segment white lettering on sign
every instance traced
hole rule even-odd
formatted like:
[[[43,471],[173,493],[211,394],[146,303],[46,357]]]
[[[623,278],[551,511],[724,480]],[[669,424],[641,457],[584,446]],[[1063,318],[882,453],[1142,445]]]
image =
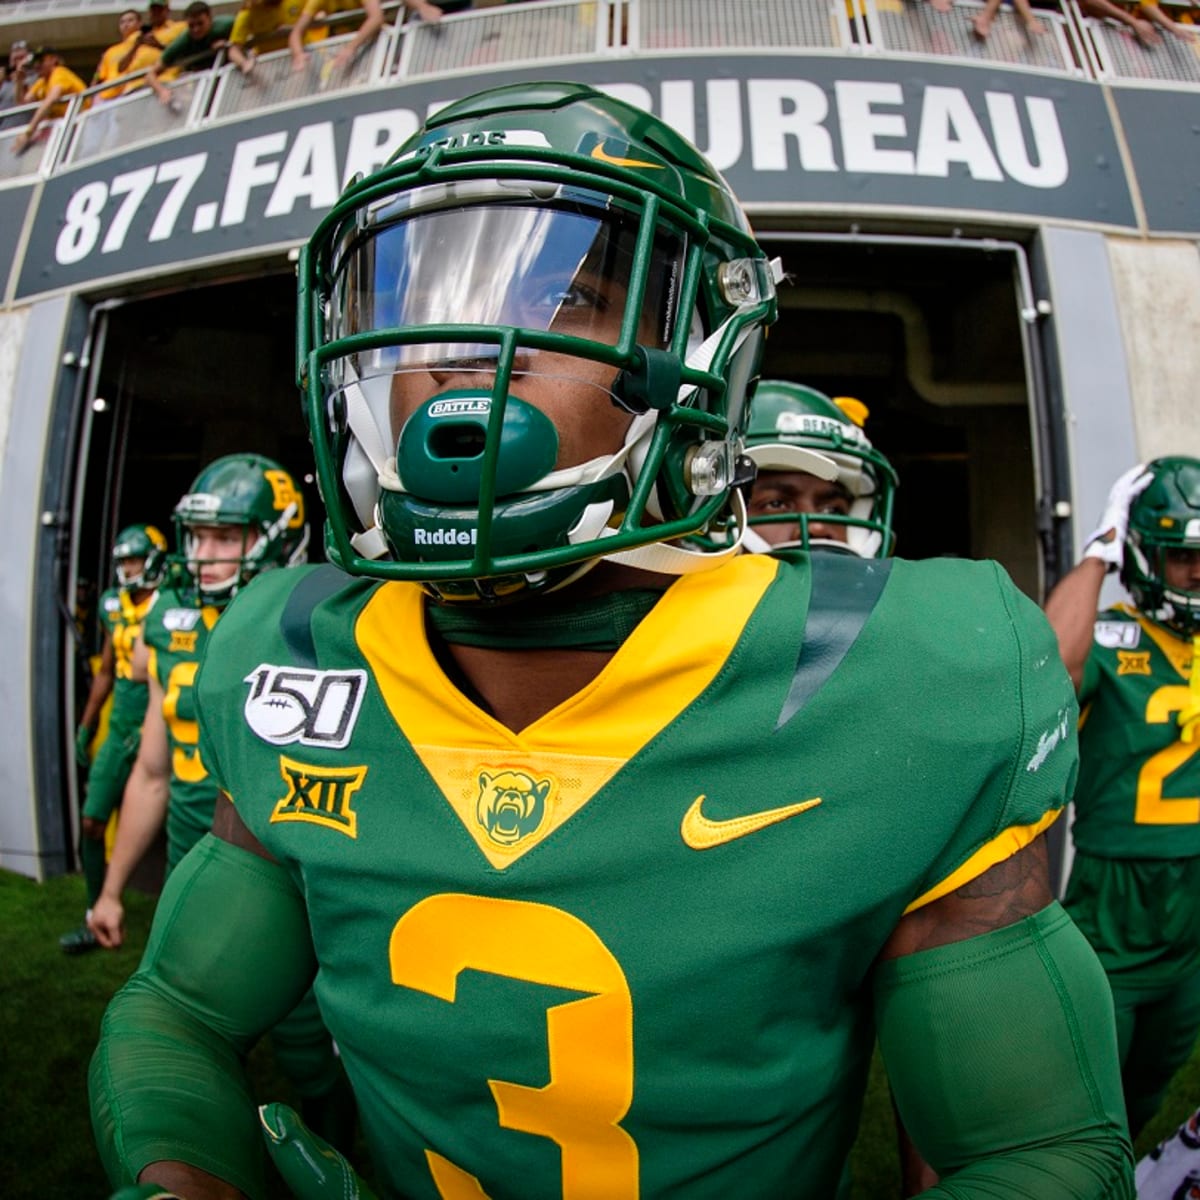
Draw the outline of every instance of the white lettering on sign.
[[[824,124],[829,114],[829,103],[825,91],[816,84],[802,80],[749,80],[748,85],[751,133],[751,155],[754,169],[760,171],[785,171],[789,169],[788,138],[794,139],[798,149],[801,168],[807,171],[837,172],[832,137]]]
[[[383,165],[398,146],[402,144],[417,131],[419,124],[416,114],[403,108],[357,116],[352,123],[345,167],[341,179],[343,188],[356,175],[368,175]]]
[[[880,80],[835,80],[827,89],[810,80],[791,78],[663,79],[656,90],[629,81],[603,85],[602,91],[655,112],[704,151],[719,171],[739,166],[769,175],[798,172],[940,179],[964,175],[972,181],[1044,190],[1060,188],[1069,181],[1070,165],[1054,99],[930,84],[920,87]],[[55,236],[54,261],[67,267],[94,255],[115,256],[138,237],[151,244],[172,240],[172,254],[179,250],[179,235],[204,234],[257,219],[286,218],[300,212],[324,213],[350,179],[375,171],[420,127],[417,111],[399,108],[357,115],[344,136],[344,160],[339,161],[338,121],[322,120],[237,141],[226,154],[195,153],[81,183],[68,199]],[[960,191],[953,203],[959,207],[969,199]],[[803,183],[798,181],[795,199],[803,199]],[[219,175],[224,161],[229,161],[228,176]]]
[[[86,184],[75,192],[68,203],[62,227],[56,243],[55,258],[59,264],[72,264],[83,260],[95,249],[102,229],[101,216],[110,198],[124,196],[112,216],[101,249],[101,253],[113,253],[122,249],[134,216],[154,184],[168,183],[172,185],[161,199],[148,237],[149,241],[162,241],[171,237],[184,202],[202,174],[207,161],[207,153],[199,153],[115,176],[110,185],[98,180]]]
[[[340,192],[333,122],[323,122],[299,129],[263,214],[268,218],[291,214],[300,198],[307,198],[313,209],[331,208]]]
[[[221,227],[240,224],[246,219],[250,195],[255,188],[273,184],[279,176],[279,162],[262,160],[267,157],[280,155],[286,146],[288,135],[283,130],[236,143],[220,220]]]

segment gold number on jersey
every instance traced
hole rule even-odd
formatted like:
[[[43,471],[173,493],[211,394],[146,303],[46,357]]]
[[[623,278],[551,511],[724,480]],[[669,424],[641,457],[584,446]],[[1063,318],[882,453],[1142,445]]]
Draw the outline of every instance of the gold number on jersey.
[[[173,666],[168,677],[163,702],[163,715],[175,744],[172,754],[172,770],[175,777],[182,782],[199,782],[207,777],[207,771],[200,758],[197,746],[199,735],[198,721],[178,717],[178,705],[182,693],[193,686],[199,663],[195,661],[184,661]]]
[[[619,1124],[631,1105],[633,1086],[632,998],[621,966],[593,930],[563,910],[529,902],[455,894],[432,896],[412,908],[395,926],[388,945],[392,982],[454,1003],[458,976],[465,970],[474,970],[592,994],[546,1010],[550,1082],[541,1088],[488,1079],[502,1127],[549,1138],[561,1147],[563,1200],[627,1200],[638,1195],[638,1155],[635,1143]],[[425,1152],[442,1200],[479,1200],[486,1195],[477,1179],[439,1154]]]
[[[1139,773],[1136,800],[1135,823],[1156,825],[1200,823],[1200,797],[1164,797],[1163,792],[1164,780],[1173,772],[1181,767],[1200,750],[1200,742],[1186,743],[1175,741],[1148,758]],[[1169,685],[1157,689],[1148,700],[1145,718],[1148,724],[1169,723],[1190,701],[1190,688],[1184,685]]]

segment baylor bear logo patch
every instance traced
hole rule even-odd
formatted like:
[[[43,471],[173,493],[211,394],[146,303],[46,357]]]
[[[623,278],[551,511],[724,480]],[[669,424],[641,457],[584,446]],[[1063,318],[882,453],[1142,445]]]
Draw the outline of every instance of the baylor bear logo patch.
[[[478,777],[479,791],[476,807],[476,819],[492,842],[505,847],[512,847],[539,829],[546,815],[546,802],[551,789],[551,779],[536,780],[527,773],[511,770],[501,770],[491,774],[481,770]]]

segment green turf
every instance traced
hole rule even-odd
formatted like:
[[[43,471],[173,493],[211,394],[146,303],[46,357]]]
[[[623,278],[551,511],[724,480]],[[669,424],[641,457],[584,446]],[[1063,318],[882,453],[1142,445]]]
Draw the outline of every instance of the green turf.
[[[0,870],[0,1074],[4,1119],[0,1121],[0,1162],[7,1165],[2,1191],[7,1200],[55,1200],[59,1197],[104,1198],[109,1193],[92,1143],[86,1098],[86,1068],[106,1001],[137,964],[148,930],[154,901],[131,891],[127,897],[128,941],[119,952],[96,951],[70,959],[59,951],[57,936],[80,922],[84,901],[82,881],[77,875],[39,884]],[[891,1112],[882,1071],[874,1064],[859,1137],[852,1156],[854,1184],[850,1200],[877,1200],[899,1196],[898,1171]],[[1200,1102],[1200,1052],[1195,1054],[1173,1083],[1162,1110],[1138,1140],[1139,1155],[1176,1127]],[[278,1075],[265,1046],[252,1056],[251,1074],[263,1098],[290,1099],[287,1084]]]

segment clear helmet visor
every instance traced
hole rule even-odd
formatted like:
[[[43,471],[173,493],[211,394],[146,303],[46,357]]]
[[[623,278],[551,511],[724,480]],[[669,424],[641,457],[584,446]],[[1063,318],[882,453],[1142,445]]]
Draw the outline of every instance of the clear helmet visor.
[[[383,446],[393,455],[405,420],[436,397],[447,393],[491,393],[501,361],[501,331],[517,330],[507,395],[538,407],[558,425],[561,415],[547,409],[547,396],[559,403],[593,402],[610,411],[619,368],[612,350],[638,343],[658,350],[668,347],[675,329],[685,246],[683,238],[663,229],[640,243],[637,216],[608,207],[602,197],[534,202],[532,195],[545,184],[489,183],[492,192],[476,202],[446,207],[445,186],[420,189],[384,204],[346,235],[334,268],[327,332],[334,339],[377,332],[383,344],[351,353],[330,365],[327,385],[333,396],[352,385],[370,407]],[[649,263],[640,281],[633,271],[640,244],[649,244]],[[565,453],[555,461],[558,467],[577,465],[579,453]],[[531,194],[514,200],[513,191]]]

